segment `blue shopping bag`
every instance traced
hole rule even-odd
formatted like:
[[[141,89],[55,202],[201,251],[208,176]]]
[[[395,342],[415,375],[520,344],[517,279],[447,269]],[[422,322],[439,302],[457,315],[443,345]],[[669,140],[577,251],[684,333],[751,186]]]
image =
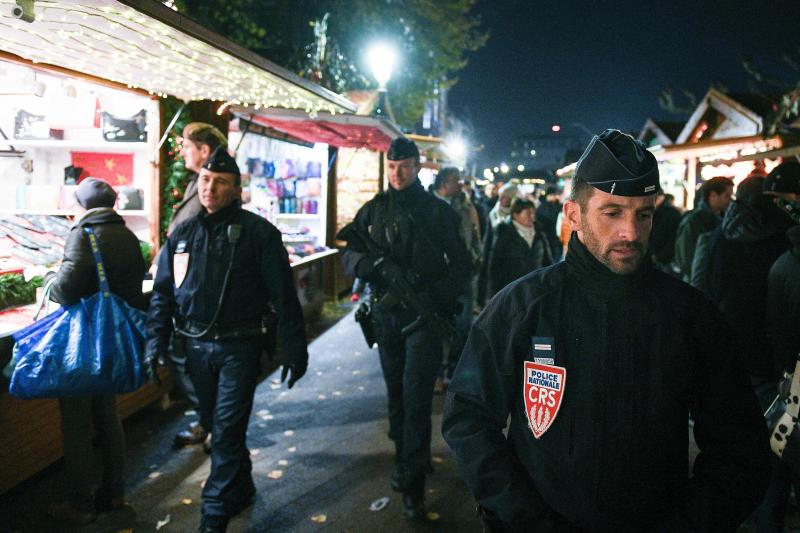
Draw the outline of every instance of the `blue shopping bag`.
[[[146,379],[143,363],[146,313],[130,306],[120,297],[111,293],[95,235],[90,228],[84,228],[89,238],[97,268],[100,291],[74,304],[65,306],[15,333],[17,360],[9,387],[10,394],[19,398],[53,398],[69,396],[108,394],[131,392],[142,386]]]

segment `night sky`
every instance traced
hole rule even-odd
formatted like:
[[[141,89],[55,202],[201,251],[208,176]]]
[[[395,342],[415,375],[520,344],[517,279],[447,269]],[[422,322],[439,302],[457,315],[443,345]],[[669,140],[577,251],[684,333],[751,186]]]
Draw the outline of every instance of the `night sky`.
[[[478,158],[481,164],[495,164],[508,153],[513,137],[526,134],[547,134],[554,123],[562,124],[564,133],[588,137],[581,126],[596,132],[608,127],[638,132],[648,117],[667,120],[688,119],[668,112],[659,105],[658,94],[669,85],[677,95],[686,88],[702,99],[711,82],[719,82],[732,92],[752,92],[741,59],[751,56],[757,65],[773,76],[796,82],[800,76],[779,59],[784,51],[794,49],[794,58],[800,62],[800,1],[684,0],[640,2],[619,1],[615,2],[510,0],[479,0],[476,8],[491,36],[485,47],[469,56],[469,65],[458,75],[459,81],[449,94],[450,110],[469,127],[466,132],[472,143],[486,146]]]

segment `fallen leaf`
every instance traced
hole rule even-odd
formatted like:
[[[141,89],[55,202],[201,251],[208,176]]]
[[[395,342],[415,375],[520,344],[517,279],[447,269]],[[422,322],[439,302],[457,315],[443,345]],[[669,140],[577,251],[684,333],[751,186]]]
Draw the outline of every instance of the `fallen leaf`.
[[[188,498],[183,498],[181,501],[182,504],[185,505],[189,505],[192,503],[192,499]]]
[[[198,413],[194,410],[187,410],[184,412],[184,416],[189,417],[198,415],[196,414]]]
[[[288,466],[288,460],[283,459],[278,461],[278,465],[283,466]]]
[[[158,520],[156,526],[156,530],[160,530],[163,527],[170,523],[171,517],[168,513],[163,520]]]
[[[295,446],[293,446],[287,449],[288,452],[293,453],[297,451],[297,447]]]
[[[281,470],[271,470],[267,475],[268,478],[273,479],[280,479],[283,475],[283,471]]]
[[[390,498],[387,496],[385,496],[380,498],[373,501],[370,505],[370,511],[376,512],[381,510],[385,508],[388,504],[390,502]]]
[[[267,415],[271,412],[268,410],[264,409],[257,411],[257,416],[262,417]]]
[[[437,521],[440,517],[440,515],[438,513],[434,512],[429,512],[426,514],[426,518],[430,521]]]
[[[321,515],[315,515],[311,517],[311,520],[316,523],[322,523],[326,522],[327,518],[327,516],[323,514],[319,514]]]
[[[272,420],[274,419],[274,415],[269,414],[262,418],[265,420]]]
[[[443,458],[439,456],[432,456],[431,461],[432,459],[432,462],[439,464],[443,463]]]
[[[161,473],[157,471],[153,472],[152,472],[147,476],[151,479],[155,479],[161,476]]]
[[[280,379],[276,379],[278,378],[271,380],[271,383],[280,385],[281,382]]]
[[[281,387],[281,385],[279,384],[271,384],[270,387],[273,390],[280,389]]]
[[[325,400],[326,398],[326,396],[324,395],[318,395],[318,399],[321,400]]]
[[[292,430],[287,430],[285,431],[284,431],[283,435],[289,437],[294,435],[294,431]]]

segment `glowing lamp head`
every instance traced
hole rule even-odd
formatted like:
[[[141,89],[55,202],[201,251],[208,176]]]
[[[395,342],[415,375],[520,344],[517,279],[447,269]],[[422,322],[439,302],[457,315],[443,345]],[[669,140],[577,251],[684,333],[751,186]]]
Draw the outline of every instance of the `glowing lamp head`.
[[[394,50],[387,43],[378,43],[370,48],[367,56],[367,60],[374,77],[378,83],[380,89],[385,90],[387,84],[390,79],[396,58]]]

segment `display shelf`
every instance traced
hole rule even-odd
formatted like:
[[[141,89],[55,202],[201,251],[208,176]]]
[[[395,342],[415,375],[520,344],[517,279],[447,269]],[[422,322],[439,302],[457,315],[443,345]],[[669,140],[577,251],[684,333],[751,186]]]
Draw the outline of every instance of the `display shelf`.
[[[53,209],[0,209],[0,215],[17,215],[21,214],[28,215],[42,215],[67,216],[76,215],[76,212],[71,210]],[[147,211],[143,210],[117,210],[117,213],[123,216],[147,216]]]
[[[128,151],[131,150],[149,150],[149,142],[109,142],[101,140],[59,140],[55,139],[35,140],[0,139],[0,145],[14,146],[14,148],[25,147],[62,148],[69,149],[73,148],[116,149]]]
[[[318,213],[313,214],[305,213],[277,213],[276,216],[277,218],[292,219],[318,219],[321,215]]]

